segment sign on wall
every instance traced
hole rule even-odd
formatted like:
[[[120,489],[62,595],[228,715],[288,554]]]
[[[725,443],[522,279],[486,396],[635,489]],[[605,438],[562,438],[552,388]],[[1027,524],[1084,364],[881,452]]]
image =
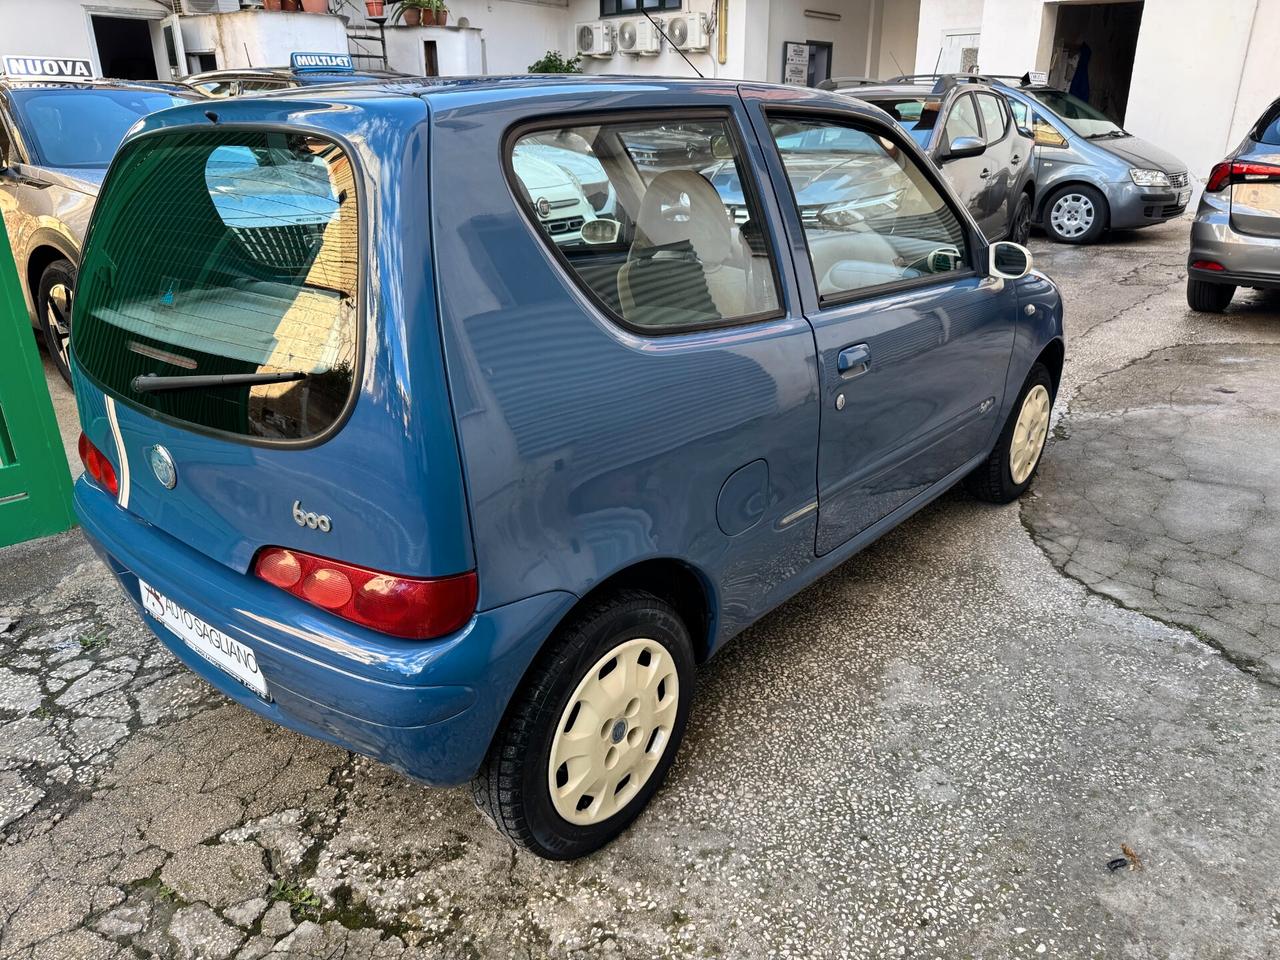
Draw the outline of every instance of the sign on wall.
[[[810,52],[809,43],[805,42],[784,42],[784,65],[782,81],[786,84],[807,86],[808,82]]]
[[[4,74],[11,77],[36,77],[66,79],[93,79],[92,63],[89,59],[66,58],[50,58],[21,55],[3,57]]]
[[[296,72],[353,72],[354,68],[351,55],[345,54],[303,52],[296,52],[291,55],[291,67]]]

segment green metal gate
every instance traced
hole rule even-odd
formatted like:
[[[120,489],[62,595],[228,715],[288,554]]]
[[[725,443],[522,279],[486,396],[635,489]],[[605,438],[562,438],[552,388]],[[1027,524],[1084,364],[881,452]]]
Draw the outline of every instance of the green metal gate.
[[[69,529],[75,523],[71,500],[71,479],[58,427],[18,279],[7,234],[0,221],[0,547]]]

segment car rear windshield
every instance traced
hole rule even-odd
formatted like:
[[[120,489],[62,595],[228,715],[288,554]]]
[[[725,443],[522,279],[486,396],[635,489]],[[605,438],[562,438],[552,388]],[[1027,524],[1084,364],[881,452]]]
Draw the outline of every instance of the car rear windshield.
[[[280,132],[204,131],[152,134],[125,147],[104,188],[81,271],[73,328],[73,353],[85,372],[101,386],[132,405],[203,429],[262,440],[299,441],[324,433],[342,416],[354,389],[358,333],[359,224],[352,162],[336,144],[313,136]]]
[[[1277,100],[1263,115],[1255,128],[1254,139],[1262,143],[1270,145],[1280,145],[1280,100]]]

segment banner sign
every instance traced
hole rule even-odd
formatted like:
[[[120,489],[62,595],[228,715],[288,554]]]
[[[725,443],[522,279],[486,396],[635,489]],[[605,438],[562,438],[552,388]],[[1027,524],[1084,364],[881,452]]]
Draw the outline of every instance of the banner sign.
[[[326,73],[347,72],[354,72],[352,57],[348,54],[319,53],[309,52],[296,52],[291,55],[291,67],[296,72],[322,72]]]
[[[89,59],[60,58],[47,58],[18,55],[3,57],[3,73],[10,77],[28,77],[66,79],[93,79],[93,69]]]

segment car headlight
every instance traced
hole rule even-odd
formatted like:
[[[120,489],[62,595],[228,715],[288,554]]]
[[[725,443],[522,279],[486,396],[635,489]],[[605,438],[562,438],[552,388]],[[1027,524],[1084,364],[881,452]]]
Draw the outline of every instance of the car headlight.
[[[1170,183],[1167,174],[1162,171],[1151,169],[1133,168],[1129,171],[1131,178],[1136,185],[1143,187],[1169,187]]]

